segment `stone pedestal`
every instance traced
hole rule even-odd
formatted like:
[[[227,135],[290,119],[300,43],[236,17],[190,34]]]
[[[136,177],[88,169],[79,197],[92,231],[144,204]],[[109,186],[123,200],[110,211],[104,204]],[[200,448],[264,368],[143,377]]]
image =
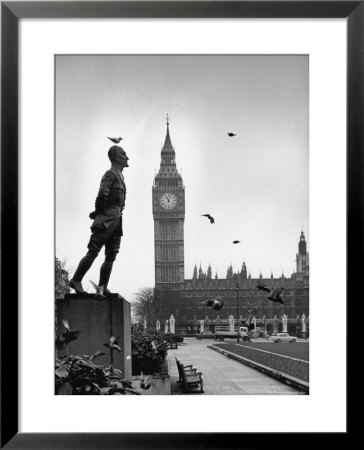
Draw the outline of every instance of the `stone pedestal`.
[[[170,326],[170,333],[173,333],[174,335],[175,331],[175,320],[173,316],[172,314],[169,320]]]
[[[228,319],[229,325],[229,331],[233,333],[234,331],[234,319],[233,315],[230,315]]]
[[[287,332],[287,328],[288,320],[286,315],[285,313],[282,317],[282,332],[286,333]]]
[[[71,330],[79,330],[81,332],[77,339],[71,342],[67,347],[68,354],[77,355],[81,355],[86,354],[91,355],[99,350],[107,354],[99,357],[95,360],[95,364],[105,365],[109,365],[111,361],[110,356],[110,349],[103,344],[107,343],[110,336],[118,337],[118,344],[121,348],[121,352],[113,350],[113,366],[122,371],[125,379],[132,380],[131,353],[131,304],[118,294],[109,294],[105,300],[98,300],[91,294],[66,294],[64,299],[58,299],[56,302],[56,318],[57,334],[60,335],[66,330],[61,320],[68,320],[70,324]],[[59,355],[65,354],[66,350],[60,350]]]
[[[204,322],[201,318],[200,323],[200,333],[203,333],[204,331]]]

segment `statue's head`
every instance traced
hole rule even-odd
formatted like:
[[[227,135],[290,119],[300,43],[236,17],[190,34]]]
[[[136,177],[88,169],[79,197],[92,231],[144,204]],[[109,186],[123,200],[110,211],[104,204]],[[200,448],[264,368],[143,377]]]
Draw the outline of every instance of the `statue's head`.
[[[125,151],[124,151],[122,147],[117,145],[113,145],[109,150],[108,152],[108,156],[111,162],[112,163],[116,163],[123,167],[128,167],[128,158]]]

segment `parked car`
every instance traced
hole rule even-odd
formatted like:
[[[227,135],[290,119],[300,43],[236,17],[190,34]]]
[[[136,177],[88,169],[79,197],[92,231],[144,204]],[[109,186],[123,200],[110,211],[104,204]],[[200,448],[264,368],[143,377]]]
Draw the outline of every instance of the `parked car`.
[[[272,336],[272,340],[275,342],[279,343],[280,342],[296,342],[297,340],[296,336],[291,336],[287,333],[277,333],[277,335]]]

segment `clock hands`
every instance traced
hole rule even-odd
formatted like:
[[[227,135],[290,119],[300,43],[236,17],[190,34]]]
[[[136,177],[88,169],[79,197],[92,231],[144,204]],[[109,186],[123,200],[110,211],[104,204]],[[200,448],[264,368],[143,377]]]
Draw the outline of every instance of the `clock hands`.
[[[161,197],[160,202],[163,208],[164,207],[166,209],[171,209],[175,207],[177,203],[177,199],[175,195],[171,193],[164,193]]]

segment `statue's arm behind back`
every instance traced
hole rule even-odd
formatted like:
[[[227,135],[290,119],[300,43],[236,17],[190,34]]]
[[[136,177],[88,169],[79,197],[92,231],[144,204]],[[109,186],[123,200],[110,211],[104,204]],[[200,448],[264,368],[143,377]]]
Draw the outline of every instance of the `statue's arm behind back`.
[[[112,184],[113,184],[115,175],[113,171],[109,170],[103,176],[101,181],[100,186],[97,197],[95,203],[95,211],[97,215],[99,214],[103,214],[104,210],[105,210],[108,198]]]

